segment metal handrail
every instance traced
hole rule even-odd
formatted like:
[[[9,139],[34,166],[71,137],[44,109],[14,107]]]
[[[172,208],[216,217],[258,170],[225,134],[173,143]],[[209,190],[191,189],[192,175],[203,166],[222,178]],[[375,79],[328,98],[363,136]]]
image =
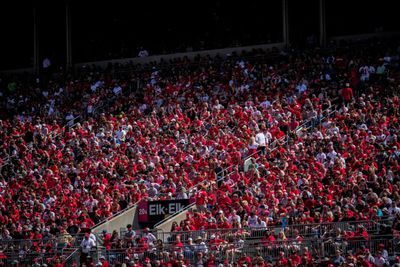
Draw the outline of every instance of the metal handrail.
[[[227,228],[207,229],[187,231],[162,232],[166,235],[198,235],[198,234],[209,237],[213,234],[225,235],[230,233],[235,234],[241,231],[245,231],[249,233],[258,231],[263,232],[270,230],[274,234],[280,231],[291,234],[293,230],[306,229],[322,229],[326,227],[330,230],[337,228],[344,228],[348,229],[359,225],[365,226],[366,225],[377,226],[378,231],[382,225],[390,225],[394,221],[391,219],[384,219],[382,220],[368,220],[348,221],[328,222],[308,224],[298,224],[288,225],[283,228],[278,224],[270,225],[266,227],[257,227],[235,228]],[[299,235],[308,235],[305,231],[299,231]],[[367,229],[371,233],[377,229]]]
[[[70,260],[72,260],[74,256],[80,252],[80,248],[76,248],[78,249],[75,249],[72,253],[67,256],[63,262],[65,263],[63,264],[67,264]]]

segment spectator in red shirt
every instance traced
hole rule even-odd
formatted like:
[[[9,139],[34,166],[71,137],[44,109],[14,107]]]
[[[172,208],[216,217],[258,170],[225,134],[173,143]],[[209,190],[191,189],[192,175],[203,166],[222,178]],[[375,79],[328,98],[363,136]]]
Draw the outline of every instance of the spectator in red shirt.
[[[109,267],[109,263],[108,262],[104,256],[101,256],[99,259],[102,265],[100,266],[105,267]]]
[[[345,103],[350,103],[352,101],[353,97],[353,92],[352,88],[351,88],[349,83],[346,83],[346,87],[342,89],[342,93],[341,94],[343,99]]]

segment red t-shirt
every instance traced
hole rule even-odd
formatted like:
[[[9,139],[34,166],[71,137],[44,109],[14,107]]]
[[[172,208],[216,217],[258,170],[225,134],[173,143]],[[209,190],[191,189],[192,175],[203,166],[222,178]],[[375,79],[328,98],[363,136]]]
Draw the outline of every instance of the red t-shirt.
[[[346,89],[345,87],[342,91],[342,97],[345,99],[343,100],[350,101],[353,96],[353,92],[352,88],[348,87]]]

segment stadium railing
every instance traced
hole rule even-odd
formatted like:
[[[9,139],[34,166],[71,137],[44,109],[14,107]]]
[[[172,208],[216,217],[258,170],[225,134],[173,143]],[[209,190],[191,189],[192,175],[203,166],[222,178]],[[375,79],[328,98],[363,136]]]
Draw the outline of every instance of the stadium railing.
[[[187,240],[189,237],[194,239],[200,236],[205,240],[210,240],[212,236],[226,237],[230,235],[234,235],[237,233],[241,233],[249,240],[254,240],[263,238],[267,230],[276,235],[280,232],[283,231],[288,238],[293,236],[296,230],[298,234],[304,238],[322,238],[324,233],[329,233],[337,229],[344,231],[353,231],[360,226],[364,227],[369,234],[373,234],[375,235],[387,232],[387,229],[391,227],[393,220],[391,219],[383,219],[381,220],[346,221],[324,223],[302,224],[292,225],[288,225],[284,227],[280,225],[273,225],[263,228],[250,227],[246,228],[211,229],[190,231],[163,232],[158,230],[157,237],[165,242],[165,243],[174,242],[177,235],[180,235],[183,240]]]
[[[385,236],[374,236],[367,239],[352,239],[340,241],[336,241],[317,239],[306,239],[302,241],[289,240],[281,241],[276,241],[272,243],[250,242],[226,242],[218,245],[205,242],[207,251],[200,255],[202,259],[208,259],[212,257],[219,263],[223,263],[224,261],[237,262],[241,257],[246,256],[253,258],[257,256],[262,257],[264,260],[273,262],[277,260],[283,251],[285,257],[289,257],[296,253],[300,255],[307,250],[312,255],[314,262],[319,262],[326,257],[331,258],[335,255],[335,251],[339,249],[345,254],[351,251],[354,254],[366,247],[374,256],[382,245],[391,258],[400,254],[400,240],[390,235]],[[197,253],[206,247],[197,245],[198,244],[178,246],[174,244],[164,244],[158,247],[153,245],[148,248],[133,246],[129,248],[113,249],[98,248],[92,251],[94,259],[104,256],[110,264],[130,262],[136,258],[141,261],[148,257],[151,261],[158,260],[168,260],[171,255],[183,254],[184,260],[191,264],[195,264],[200,257]]]
[[[25,252],[24,251],[16,252],[10,252],[12,253],[6,251],[1,253],[0,262],[0,266],[31,266],[36,263],[41,265],[38,266],[43,266],[43,264],[49,264],[62,263],[72,255],[78,249],[72,249],[64,250],[64,253],[60,253],[56,251],[54,252],[44,252],[40,251],[36,252],[29,251]],[[69,264],[65,266],[70,266]]]

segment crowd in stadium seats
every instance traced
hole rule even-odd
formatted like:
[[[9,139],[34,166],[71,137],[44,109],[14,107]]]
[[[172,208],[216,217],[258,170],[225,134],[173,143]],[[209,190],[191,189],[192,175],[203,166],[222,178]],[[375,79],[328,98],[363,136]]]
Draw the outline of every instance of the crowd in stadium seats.
[[[386,219],[398,220],[400,215],[399,166],[400,155],[399,126],[399,99],[395,92],[399,89],[398,52],[381,50],[373,46],[354,50],[330,52],[286,52],[262,62],[256,59],[229,58],[224,60],[201,58],[194,64],[188,61],[166,68],[156,65],[149,69],[137,70],[136,75],[144,82],[139,95],[130,89],[132,76],[115,80],[110,72],[89,73],[76,80],[66,79],[22,86],[16,83],[2,84],[3,109],[16,116],[0,121],[0,148],[3,159],[0,180],[0,241],[19,239],[41,239],[81,233],[107,218],[142,199],[150,200],[195,197],[197,211],[174,229],[182,231],[224,228],[262,228],[297,224]],[[95,105],[111,99],[109,110],[95,116]],[[242,170],[244,159],[251,155],[255,159],[247,172]],[[400,224],[396,223],[390,231],[400,231]],[[64,128],[62,121],[69,122]]]
[[[282,146],[265,156],[260,153],[255,167],[246,173],[236,171],[219,187],[205,195],[200,192],[197,198],[198,210],[204,210],[208,205],[208,211],[204,213],[196,213],[196,217],[188,218],[190,230],[215,227],[230,228],[236,220],[237,225],[252,228],[286,223],[295,224],[361,220],[383,218],[394,218],[399,211],[398,203],[399,199],[398,182],[399,141],[397,136],[399,125],[397,114],[399,107],[398,98],[384,97],[379,99],[379,90],[376,95],[371,92],[358,98],[347,106],[343,103],[334,115],[323,121],[321,127],[317,127],[310,132],[300,132],[301,136],[290,140],[287,146]]]

